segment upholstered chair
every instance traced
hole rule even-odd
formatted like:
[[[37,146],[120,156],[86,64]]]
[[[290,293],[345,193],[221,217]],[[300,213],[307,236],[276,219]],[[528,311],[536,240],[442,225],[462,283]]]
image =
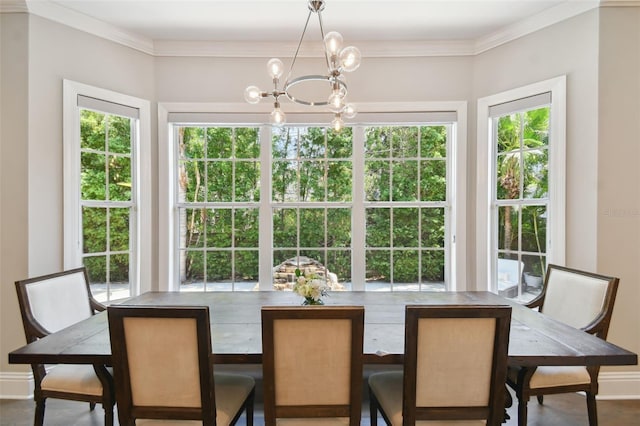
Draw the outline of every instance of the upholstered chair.
[[[315,306],[311,307],[262,307],[263,374],[264,386],[264,413],[266,426],[283,425],[324,425],[328,426],[345,425],[355,426],[360,425],[362,405],[362,389],[363,371],[362,367],[364,307],[330,306]]]
[[[84,266],[62,272],[35,277],[15,282],[20,309],[27,342],[30,343],[85,319],[99,311],[103,311],[105,307],[95,300],[91,294],[87,272]],[[74,365],[64,364],[46,367],[40,364],[31,364],[35,383],[34,398],[36,405],[34,425],[38,426],[43,425],[46,399],[53,398],[89,402],[92,411],[97,403],[101,403],[104,409],[105,426],[113,425],[113,408],[114,404],[113,381],[110,371],[103,365]]]
[[[549,265],[547,271],[541,294],[526,305],[531,308],[536,308],[545,315],[606,340],[619,282],[618,278],[586,272],[556,265]],[[530,396],[537,395],[538,403],[543,404],[543,395],[584,391],[586,395],[589,422],[590,426],[596,426],[598,422],[597,418],[596,397],[598,390],[598,382],[599,366],[544,366],[538,367],[508,367],[507,384],[515,390],[518,401],[518,424],[522,426],[527,424],[527,406]]]
[[[378,410],[388,425],[488,425],[497,426],[503,422],[505,410],[505,385],[511,313],[511,306],[440,305],[436,306],[406,306],[405,335],[405,354],[403,371],[380,372],[372,374],[369,378],[370,409],[371,425],[377,425]]]
[[[255,383],[253,377],[236,374],[214,373],[210,327],[209,309],[205,306],[198,307],[188,306],[127,306],[120,305],[108,307],[109,327],[119,423],[123,426],[144,425],[215,425],[222,426],[235,425],[243,413],[246,412],[246,425],[252,426]]]

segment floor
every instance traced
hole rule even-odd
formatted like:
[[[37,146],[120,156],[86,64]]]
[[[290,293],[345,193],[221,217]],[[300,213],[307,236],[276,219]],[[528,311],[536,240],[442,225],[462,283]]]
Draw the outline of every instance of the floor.
[[[533,398],[529,404],[529,414],[528,425],[535,426],[577,426],[588,425],[586,403],[583,396],[578,394],[545,396],[545,405],[539,405]],[[98,406],[93,412],[89,411],[88,404],[57,400],[50,400],[47,404],[45,419],[45,426],[103,426],[103,410]],[[640,426],[640,400],[598,400],[599,426]],[[34,404],[32,400],[0,400],[0,426],[29,426],[33,424],[33,416]],[[263,426],[264,422],[260,405],[256,407],[255,426]],[[505,425],[517,425],[516,407],[511,407],[508,412],[512,418]],[[368,408],[364,407],[362,425],[369,425],[369,420]],[[238,425],[245,425],[245,420],[241,419]],[[379,420],[378,425],[385,424]]]

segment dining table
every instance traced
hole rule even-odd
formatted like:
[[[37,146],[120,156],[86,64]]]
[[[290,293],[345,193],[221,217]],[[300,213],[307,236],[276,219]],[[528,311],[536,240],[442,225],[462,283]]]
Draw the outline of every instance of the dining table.
[[[364,364],[402,364],[404,351],[404,331],[405,305],[508,305],[512,307],[512,315],[508,354],[508,361],[511,366],[591,365],[637,365],[637,354],[548,317],[537,311],[490,292],[479,291],[449,292],[408,292],[336,291],[323,298],[324,304],[331,306],[365,306],[364,359]],[[261,323],[261,307],[266,306],[299,306],[304,299],[290,291],[240,291],[236,292],[148,292],[118,303],[130,305],[193,306],[208,306],[210,311],[213,361],[220,364],[262,364]],[[111,351],[106,310],[73,325],[9,352],[9,364],[78,364],[111,365]]]

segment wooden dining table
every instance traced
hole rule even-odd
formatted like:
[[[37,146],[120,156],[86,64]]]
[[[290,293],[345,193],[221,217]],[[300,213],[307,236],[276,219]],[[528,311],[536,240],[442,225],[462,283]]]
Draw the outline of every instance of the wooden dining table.
[[[573,365],[637,365],[637,354],[554,320],[538,312],[489,292],[333,292],[323,299],[326,305],[365,306],[364,349],[364,364],[402,364],[404,348],[404,318],[406,305],[512,305],[512,318],[509,345],[509,364],[514,366]],[[244,292],[149,292],[122,302],[127,305],[208,306],[210,311],[214,363],[237,364],[260,364],[262,360],[261,327],[261,306],[293,306],[301,304],[303,298],[291,292],[277,291],[248,291]],[[8,357],[10,363],[23,364],[78,364],[111,365],[111,353],[106,312],[102,312],[74,325],[10,352]]]

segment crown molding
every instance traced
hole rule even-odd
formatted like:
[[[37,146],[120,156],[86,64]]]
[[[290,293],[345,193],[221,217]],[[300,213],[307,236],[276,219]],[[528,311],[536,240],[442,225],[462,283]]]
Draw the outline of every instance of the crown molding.
[[[155,55],[153,40],[124,30],[120,28],[61,6],[54,2],[39,0],[25,0],[29,13],[54,21],[73,28],[117,43],[143,52],[151,55]]]
[[[600,0],[600,6],[603,7],[640,7],[640,0]]]
[[[154,40],[147,38],[61,6],[57,3],[45,0],[1,0],[0,5],[0,12],[5,13],[28,12],[120,44],[153,56],[164,57],[225,57],[236,58],[291,57],[296,47],[296,43],[228,41],[175,41]],[[387,41],[359,41],[358,46],[364,57],[392,58],[399,57],[462,56],[471,56],[479,54],[549,26],[598,7],[640,6],[640,0],[576,0],[563,3],[494,33],[477,39],[463,40]],[[303,44],[299,57],[315,58],[323,56],[323,52],[316,46]]]
[[[154,56],[196,57],[266,58],[271,57],[287,58],[292,56],[296,50],[297,44],[292,42],[252,42],[228,41],[224,42],[190,41],[155,41],[154,46]],[[403,41],[399,42],[381,41],[358,41],[357,45],[363,57],[413,57],[436,56],[462,56],[475,54],[473,42],[464,40],[458,41],[447,41]],[[298,56],[302,58],[324,58],[324,52],[318,43],[303,43]]]
[[[0,13],[24,13],[28,12],[27,6],[24,0],[2,0],[0,3]]]
[[[524,36],[544,28],[573,17],[595,8],[599,7],[599,1],[595,0],[584,0],[582,1],[568,1],[559,5],[520,21],[516,24],[506,27],[499,31],[484,37],[477,39],[475,43],[475,54],[481,53]]]

